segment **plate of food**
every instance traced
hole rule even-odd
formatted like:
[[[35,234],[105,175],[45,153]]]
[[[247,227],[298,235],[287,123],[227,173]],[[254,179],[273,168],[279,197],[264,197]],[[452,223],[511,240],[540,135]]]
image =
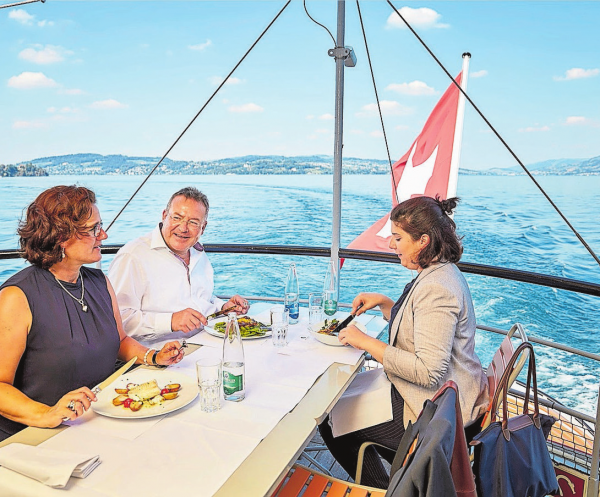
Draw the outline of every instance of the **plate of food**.
[[[240,329],[240,333],[243,340],[258,339],[271,336],[271,327],[254,319],[249,316],[238,316],[238,325]],[[227,322],[227,318],[215,320],[205,327],[204,330],[211,335],[218,337],[223,338],[225,333]]]
[[[327,345],[334,346],[345,346],[338,339],[338,334],[332,334],[333,331],[341,321],[334,318],[329,318],[317,323],[309,326],[309,330],[314,338]]]
[[[92,403],[92,409],[98,414],[109,417],[126,419],[130,418],[139,419],[161,415],[175,411],[191,403],[198,396],[198,388],[195,380],[183,374],[169,371],[144,370],[140,369],[120,377],[114,382],[97,394],[98,401]]]

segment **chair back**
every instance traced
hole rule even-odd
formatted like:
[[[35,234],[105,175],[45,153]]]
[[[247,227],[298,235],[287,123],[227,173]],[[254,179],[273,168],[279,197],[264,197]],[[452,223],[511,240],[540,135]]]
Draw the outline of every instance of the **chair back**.
[[[527,336],[521,324],[515,323],[511,328],[494,355],[492,361],[488,367],[486,373],[488,380],[490,401],[481,425],[481,429],[485,429],[490,423],[495,421],[496,415],[500,401],[502,400],[502,391],[496,391],[506,370],[506,367],[514,354],[515,350],[511,339],[518,330],[521,342],[528,342]],[[509,372],[510,376],[507,383],[509,389],[517,378],[526,362],[529,354],[527,349],[520,357],[512,370]]]

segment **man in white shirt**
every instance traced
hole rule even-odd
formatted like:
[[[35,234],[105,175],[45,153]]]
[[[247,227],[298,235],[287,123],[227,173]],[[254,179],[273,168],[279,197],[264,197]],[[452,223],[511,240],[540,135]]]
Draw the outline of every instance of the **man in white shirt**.
[[[239,314],[247,311],[250,305],[237,294],[225,303],[213,295],[213,269],[202,246],[198,241],[206,228],[209,205],[207,197],[194,187],[186,187],[172,195],[162,215],[162,222],[150,233],[126,244],[119,250],[109,268],[109,278],[115,290],[125,330],[128,335],[143,341],[182,337],[187,333],[198,330],[207,323],[207,316],[219,310],[230,308]]]

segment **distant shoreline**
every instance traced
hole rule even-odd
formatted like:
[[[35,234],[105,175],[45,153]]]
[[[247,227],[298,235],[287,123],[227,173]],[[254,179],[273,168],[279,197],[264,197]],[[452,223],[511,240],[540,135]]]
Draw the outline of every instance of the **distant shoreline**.
[[[326,175],[333,173],[333,157],[322,155],[288,157],[284,156],[261,156],[251,155],[247,156],[207,161],[189,161],[164,159],[153,173],[160,175]],[[14,165],[0,165],[0,177],[74,175],[109,175],[144,176],[150,173],[161,160],[157,157],[136,157],[120,155],[105,155],[85,153],[40,158]],[[600,156],[588,159],[556,159],[527,165],[528,170],[535,176],[600,176]],[[368,175],[390,175],[390,164],[385,160],[344,157],[342,169],[344,174]],[[519,165],[509,168],[497,168],[477,170],[463,168],[459,170],[459,175],[482,176],[522,176],[526,174]]]

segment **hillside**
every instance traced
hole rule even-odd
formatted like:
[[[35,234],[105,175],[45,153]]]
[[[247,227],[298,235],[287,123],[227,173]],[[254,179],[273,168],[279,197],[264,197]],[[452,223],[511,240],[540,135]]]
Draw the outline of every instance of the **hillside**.
[[[172,175],[185,174],[239,174],[269,175],[280,174],[331,174],[333,167],[333,156],[318,155],[290,157],[280,156],[262,156],[251,155],[208,161],[188,161],[165,159],[155,173]],[[24,164],[0,166],[0,176],[86,175],[147,175],[161,158],[155,157],[132,157],[121,155],[105,155],[86,153],[39,158]],[[576,175],[581,176],[600,175],[600,156],[587,159],[554,159],[527,165],[528,169],[535,175]],[[348,174],[389,174],[389,165],[387,161],[374,159],[343,158],[343,173]],[[460,169],[460,175],[489,175],[510,176],[526,174],[518,165],[508,168],[495,168],[484,170]]]
[[[47,171],[30,163],[25,164],[16,165],[4,165],[0,164],[0,177],[20,177],[43,176],[47,176],[49,175]]]
[[[211,161],[176,161],[166,158],[156,172],[160,174],[331,174],[333,166],[333,157],[320,155],[295,157],[273,156],[251,156],[228,158]],[[64,174],[122,174],[129,175],[146,174],[160,161],[159,157],[131,157],[120,155],[74,154],[36,159],[30,161],[35,165],[44,169],[51,175]],[[390,172],[388,161],[344,158],[344,172],[351,174],[382,174]]]

